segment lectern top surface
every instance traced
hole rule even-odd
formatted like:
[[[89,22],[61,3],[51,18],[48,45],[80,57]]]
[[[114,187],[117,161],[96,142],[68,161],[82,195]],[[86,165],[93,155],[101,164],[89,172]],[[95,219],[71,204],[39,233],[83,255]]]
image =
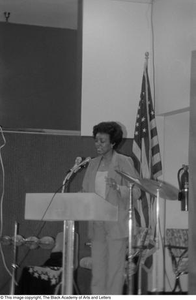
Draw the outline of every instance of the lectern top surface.
[[[25,210],[25,219],[32,220],[58,221],[69,220],[88,220],[111,221],[118,221],[118,208],[105,200],[94,193],[57,193],[54,197],[54,194],[50,193],[26,193]]]

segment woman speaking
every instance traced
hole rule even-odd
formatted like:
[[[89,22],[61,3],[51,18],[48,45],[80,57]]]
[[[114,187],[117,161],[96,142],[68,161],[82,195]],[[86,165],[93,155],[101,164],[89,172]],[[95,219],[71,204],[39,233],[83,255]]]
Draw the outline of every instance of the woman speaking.
[[[123,139],[123,134],[121,126],[115,122],[102,122],[93,127],[93,135],[98,156],[91,160],[86,171],[83,181],[83,192],[94,192],[112,204],[118,207],[118,221],[114,222],[106,221],[93,221],[89,223],[89,238],[91,239],[92,267],[91,293],[95,295],[118,295],[122,294],[125,277],[125,260],[128,242],[129,231],[128,229],[129,213],[130,193],[129,182],[115,171],[122,171],[127,173],[134,177],[138,177],[131,158],[115,151]],[[139,198],[141,192],[137,187],[133,187],[133,200]]]

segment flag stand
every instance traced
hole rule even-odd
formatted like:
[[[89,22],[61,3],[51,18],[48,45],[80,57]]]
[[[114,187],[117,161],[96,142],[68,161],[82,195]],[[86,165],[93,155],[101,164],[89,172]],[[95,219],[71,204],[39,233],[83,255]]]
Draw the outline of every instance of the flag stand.
[[[129,234],[128,251],[128,295],[132,295],[133,293],[133,288],[131,272],[132,258],[132,238],[133,220],[133,186],[135,184],[131,183],[130,184],[130,195],[129,212]]]
[[[133,289],[131,272],[132,254],[132,243],[133,223],[133,189],[134,183],[130,183],[130,194],[129,215],[129,233],[128,254],[128,295],[132,295],[133,293]],[[158,267],[159,257],[158,253],[159,245],[159,229],[160,209],[160,204],[159,206],[160,200],[160,189],[158,188],[156,192],[156,224],[155,245],[156,252],[155,271],[155,276],[156,280],[155,285],[155,292],[157,295],[158,287]],[[138,291],[138,295],[142,295],[141,284],[141,278],[139,278]],[[139,185],[138,186],[139,188],[143,188]],[[136,184],[137,186],[137,181]]]
[[[155,243],[156,255],[155,270],[155,276],[156,280],[155,289],[156,295],[158,292],[158,276],[159,272],[158,271],[159,255],[158,251],[159,247],[159,229],[160,231],[159,227],[160,211],[160,191],[161,190],[157,189],[156,202],[156,226]]]

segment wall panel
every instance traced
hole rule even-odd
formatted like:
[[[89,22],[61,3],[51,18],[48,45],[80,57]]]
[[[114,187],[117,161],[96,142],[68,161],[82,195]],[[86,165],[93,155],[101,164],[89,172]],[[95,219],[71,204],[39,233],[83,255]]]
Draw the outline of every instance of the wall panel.
[[[25,25],[0,22],[0,124],[5,128],[23,128],[63,130],[80,130],[80,81],[81,72],[80,68],[81,54],[81,40],[79,43],[79,36],[80,32],[76,30]]]

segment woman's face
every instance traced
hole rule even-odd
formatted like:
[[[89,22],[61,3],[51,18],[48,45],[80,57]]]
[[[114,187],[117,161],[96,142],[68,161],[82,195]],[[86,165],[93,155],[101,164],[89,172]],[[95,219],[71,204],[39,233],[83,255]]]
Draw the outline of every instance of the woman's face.
[[[95,137],[95,145],[98,155],[104,155],[109,152],[113,149],[113,144],[111,144],[110,139],[110,138],[109,134],[105,133],[97,133]]]

